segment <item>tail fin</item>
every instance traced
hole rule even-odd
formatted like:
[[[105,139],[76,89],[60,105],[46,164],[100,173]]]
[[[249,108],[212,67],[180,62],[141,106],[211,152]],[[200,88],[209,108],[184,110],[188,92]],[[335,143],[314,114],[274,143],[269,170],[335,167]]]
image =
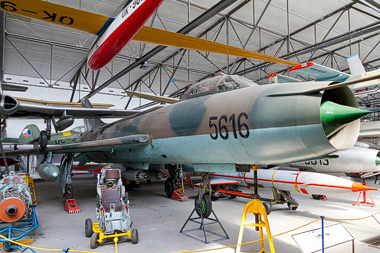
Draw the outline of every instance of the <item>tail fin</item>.
[[[40,132],[39,128],[35,125],[33,124],[29,124],[24,128],[19,137],[19,142],[22,144],[33,144],[38,141],[40,136]]]
[[[100,119],[98,118],[85,118],[84,121],[85,130],[88,131],[98,128],[102,127],[107,124]],[[90,108],[94,108],[93,107],[87,97],[83,97],[81,101],[82,103],[82,107]]]
[[[347,59],[347,60],[349,67],[351,75],[356,75],[365,73],[366,71],[360,59],[356,53],[355,55],[349,56]]]

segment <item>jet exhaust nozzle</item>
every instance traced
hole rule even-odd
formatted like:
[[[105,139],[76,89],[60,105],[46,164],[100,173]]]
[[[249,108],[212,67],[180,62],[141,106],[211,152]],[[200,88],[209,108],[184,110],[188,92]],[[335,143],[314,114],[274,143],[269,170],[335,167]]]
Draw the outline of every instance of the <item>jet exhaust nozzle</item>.
[[[0,100],[0,114],[6,116],[10,115],[16,112],[19,106],[19,102],[13,97],[8,95],[1,95]]]

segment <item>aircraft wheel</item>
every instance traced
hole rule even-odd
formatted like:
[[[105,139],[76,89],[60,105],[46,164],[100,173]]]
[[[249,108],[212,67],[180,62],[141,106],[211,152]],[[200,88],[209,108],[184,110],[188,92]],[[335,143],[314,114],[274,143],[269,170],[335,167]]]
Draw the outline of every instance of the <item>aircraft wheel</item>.
[[[267,215],[269,215],[271,212],[271,206],[268,202],[264,201],[262,203],[264,206],[266,210]]]
[[[173,178],[169,177],[171,178],[167,178],[165,182],[165,192],[167,196],[168,197],[170,198],[175,190],[177,190],[177,186],[174,181]]]
[[[91,237],[93,233],[92,224],[92,220],[89,218],[87,218],[85,222],[85,236],[89,238]]]
[[[13,250],[14,249],[10,247],[10,243],[9,242],[5,242],[4,244],[3,242],[3,248],[5,252],[12,252]]]
[[[132,242],[133,244],[137,244],[138,242],[138,231],[135,227],[133,230],[132,228]]]
[[[99,240],[99,234],[97,233],[93,233],[90,240],[90,245],[91,249],[96,249],[99,245],[98,238]]]
[[[196,211],[199,217],[201,217],[201,213],[202,211],[203,218],[208,218],[212,211],[212,203],[209,195],[208,194],[204,194],[201,203],[201,210],[196,209]],[[195,205],[198,198],[198,194],[195,200]]]
[[[287,203],[289,210],[293,210],[293,211],[297,210],[299,204],[297,200],[294,198],[292,198],[294,203],[296,206],[292,206],[292,208],[290,203]]]
[[[139,189],[139,187],[140,189],[142,184],[141,181],[135,181],[135,188]]]
[[[312,194],[312,198],[316,200],[320,200],[323,196],[324,195],[318,195]]]
[[[40,143],[40,147],[43,151],[47,146],[48,142],[48,138],[47,133],[45,130],[42,130],[40,133],[40,137],[39,141]]]

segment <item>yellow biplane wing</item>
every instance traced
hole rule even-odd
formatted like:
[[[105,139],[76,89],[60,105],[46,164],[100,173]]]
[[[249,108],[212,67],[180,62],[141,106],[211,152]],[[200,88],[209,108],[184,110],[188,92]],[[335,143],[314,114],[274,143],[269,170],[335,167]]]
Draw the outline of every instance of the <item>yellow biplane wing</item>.
[[[40,0],[10,0],[6,1],[0,1],[0,10],[21,15],[64,26],[95,34],[99,34],[111,23],[113,19],[105,16],[69,7]],[[251,51],[219,43],[185,35],[167,31],[151,27],[144,26],[135,36],[133,39],[135,41],[175,47],[209,52],[248,58],[294,66],[298,65],[299,63],[294,62],[271,56]]]

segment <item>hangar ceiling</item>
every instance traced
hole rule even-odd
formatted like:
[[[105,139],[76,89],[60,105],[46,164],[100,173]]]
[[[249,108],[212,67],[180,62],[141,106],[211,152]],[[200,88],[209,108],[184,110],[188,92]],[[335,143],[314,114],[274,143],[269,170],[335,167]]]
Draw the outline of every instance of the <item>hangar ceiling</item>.
[[[345,58],[357,53],[368,71],[376,69],[380,66],[380,4],[375,0],[333,0],[325,1],[311,0],[307,1],[299,0],[211,0],[207,1],[195,0],[165,0],[159,9],[145,25],[190,35],[302,63],[309,60],[348,73],[348,66]],[[64,100],[73,101],[77,92],[89,92],[90,98],[100,92],[112,94],[110,88],[140,91],[178,98],[191,84],[212,76],[221,71],[226,73],[242,75],[260,84],[267,84],[267,77],[271,72],[286,74],[289,66],[203,52],[132,42],[110,63],[99,71],[91,71],[86,68],[86,57],[96,37],[90,34],[10,13],[3,13],[4,47],[2,67],[3,73],[7,75],[38,78],[41,86],[55,88],[61,82],[68,82],[73,93]],[[130,1],[124,0],[48,0],[55,3],[89,11],[113,17]],[[363,106],[379,107],[377,97],[373,95],[370,99],[363,98]],[[153,104],[149,103],[139,107],[140,110]],[[148,68],[140,67],[143,62],[147,62]],[[130,98],[124,108],[129,108]],[[4,82],[12,82],[5,78]]]

